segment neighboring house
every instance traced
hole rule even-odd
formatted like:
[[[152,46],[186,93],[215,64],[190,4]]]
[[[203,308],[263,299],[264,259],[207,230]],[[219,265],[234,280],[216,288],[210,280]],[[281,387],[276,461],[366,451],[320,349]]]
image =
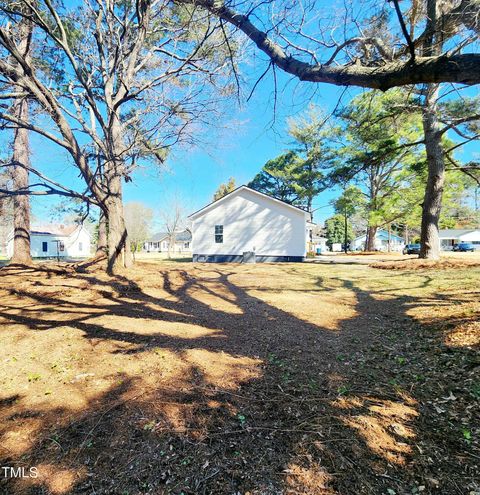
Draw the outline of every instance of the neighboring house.
[[[378,229],[376,233],[375,242],[375,250],[380,251],[389,251],[389,242],[390,244],[390,251],[402,251],[405,245],[404,239],[402,237],[387,231],[383,229]],[[366,234],[356,237],[352,242],[352,249],[355,251],[365,250]]]
[[[161,232],[156,234],[150,239],[144,243],[144,249],[148,252],[168,252],[170,243],[170,234],[165,232]],[[178,253],[187,252],[191,252],[191,246],[192,234],[187,230],[175,233],[175,242],[170,251]]]
[[[313,235],[312,237],[311,244],[311,251],[316,252],[314,253],[319,254],[328,251],[327,240],[327,238],[322,236],[317,236]]]
[[[302,209],[279,200],[245,186],[241,186],[225,196],[190,215],[192,234],[192,243],[193,261],[206,262],[236,262],[243,261],[243,253],[254,252],[256,261],[303,261],[306,255],[307,245],[310,239],[310,213]]]
[[[472,244],[475,246],[476,250],[480,250],[480,229],[439,229],[440,246],[441,250],[448,251],[453,249],[453,246],[462,242],[467,242]]]
[[[32,227],[30,234],[31,250],[32,257],[37,258],[50,258],[59,257],[78,258],[89,257],[91,253],[91,245],[92,237],[89,231],[82,225],[45,225]],[[13,230],[9,236],[7,243],[7,256],[11,257],[13,253]]]

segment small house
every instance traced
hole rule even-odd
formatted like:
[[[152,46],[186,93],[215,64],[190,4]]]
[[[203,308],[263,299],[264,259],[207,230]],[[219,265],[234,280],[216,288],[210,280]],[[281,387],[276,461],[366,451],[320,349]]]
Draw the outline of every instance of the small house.
[[[398,252],[402,251],[405,245],[404,239],[400,236],[388,231],[384,229],[377,229],[375,237],[375,250],[378,251],[385,251],[383,252],[394,251]],[[362,234],[364,235],[359,236],[352,241],[352,249],[355,251],[360,251],[365,249],[366,239],[366,234]]]
[[[82,225],[57,225],[52,224],[33,227],[30,232],[31,254],[32,258],[80,258],[89,257],[91,253],[91,247],[92,237],[90,232]],[[7,240],[7,257],[13,256],[14,235],[12,230]]]
[[[160,232],[151,237],[149,240],[144,243],[144,250],[148,252],[172,252],[176,253],[191,252],[191,244],[192,234],[187,230],[174,233],[173,235],[166,232]],[[173,237],[174,237],[174,241],[171,247],[170,244]]]
[[[451,251],[456,244],[463,243],[470,243],[475,246],[476,250],[480,250],[480,229],[440,229],[439,232],[440,246],[441,250],[446,251]]]
[[[292,205],[245,186],[241,186],[218,200],[213,202],[189,216],[191,223],[193,261],[204,262],[244,262],[244,255],[251,259],[262,262],[291,261],[303,261],[306,256],[307,248],[310,238],[310,213],[301,208]]]

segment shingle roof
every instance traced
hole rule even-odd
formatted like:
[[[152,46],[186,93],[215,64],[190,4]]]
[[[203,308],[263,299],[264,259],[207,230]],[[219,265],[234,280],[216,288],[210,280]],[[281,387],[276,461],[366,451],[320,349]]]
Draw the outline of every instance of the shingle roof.
[[[47,224],[43,225],[40,225],[32,227],[31,234],[44,235],[69,236],[78,229],[78,225],[72,224],[74,225],[52,224]]]
[[[452,238],[456,238],[471,232],[478,230],[479,229],[440,229],[439,232],[439,236],[441,237]]]
[[[189,231],[185,230],[186,231],[176,232],[175,237],[176,241],[184,242],[191,241],[191,234]],[[160,232],[155,234],[146,242],[159,242],[168,237],[170,235],[166,232]]]

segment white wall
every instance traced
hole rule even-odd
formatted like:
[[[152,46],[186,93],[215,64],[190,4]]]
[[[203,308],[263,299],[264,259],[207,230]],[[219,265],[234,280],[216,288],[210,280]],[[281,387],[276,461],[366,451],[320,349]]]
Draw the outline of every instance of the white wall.
[[[69,236],[46,234],[31,234],[31,253],[32,257],[57,257],[57,241],[64,242],[64,251],[59,251],[58,255],[62,257],[71,257],[75,258],[82,257],[88,257],[91,253],[91,237],[88,231],[83,226],[80,227]],[[11,257],[13,253],[13,238],[10,238],[7,247],[7,256]],[[47,252],[43,251],[43,242],[47,242]]]
[[[169,240],[164,240],[160,242],[146,242],[144,245],[144,250],[147,250],[149,252],[168,252]],[[172,250],[172,252],[182,253],[183,252],[191,252],[191,241],[176,241]],[[186,243],[188,243],[188,247],[184,247]]]
[[[240,255],[246,251],[255,251],[257,255],[272,256],[305,256],[307,237],[306,213],[245,189],[240,189],[217,204],[213,205],[205,211],[192,218],[192,250],[194,254]],[[215,243],[215,225],[223,225],[223,243]]]
[[[475,250],[480,250],[480,230],[474,230],[474,231],[458,236],[458,238],[444,238],[440,233],[440,248],[445,251],[449,251],[453,250],[453,245],[458,244],[463,242],[474,243]]]
[[[391,251],[400,251],[404,248],[405,244],[403,240],[399,240],[397,237],[391,236],[390,247]],[[380,238],[377,234],[375,241],[375,249],[379,251],[388,251],[388,240]],[[353,241],[353,249],[356,250],[360,249],[364,249],[366,240],[366,235],[365,235],[358,238]]]
[[[480,230],[476,230],[471,232],[470,232],[461,236],[460,237],[460,242],[480,242]]]

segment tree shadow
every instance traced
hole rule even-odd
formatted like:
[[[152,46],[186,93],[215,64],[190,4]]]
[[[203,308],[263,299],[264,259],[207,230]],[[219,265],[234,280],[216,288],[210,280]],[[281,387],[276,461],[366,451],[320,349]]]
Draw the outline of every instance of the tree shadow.
[[[343,277],[319,277],[314,294],[331,293],[338,286],[356,296],[351,316],[337,318],[335,332],[331,327],[316,325],[294,312],[295,306],[274,306],[259,295],[271,285],[266,280],[257,282],[257,289],[246,289],[242,283],[233,281],[241,268],[156,269],[153,265],[147,282],[121,276],[108,279],[91,272],[75,276],[81,284],[72,288],[71,274],[55,274],[48,284],[40,276],[25,287],[8,288],[9,299],[0,303],[0,318],[12,324],[25,326],[39,336],[69,326],[95,347],[85,367],[96,371],[95,361],[110,353],[105,365],[110,366],[118,359],[124,366],[132,360],[160,358],[160,367],[137,374],[138,368],[108,375],[109,385],[100,392],[85,393],[85,405],[73,411],[68,405],[29,408],[27,417],[18,416],[25,408],[19,395],[5,398],[0,404],[1,416],[5,423],[1,437],[9,436],[14,422],[16,432],[36,421],[32,443],[19,452],[2,454],[2,465],[35,465],[43,475],[36,479],[3,479],[3,486],[12,493],[235,493],[381,494],[424,486],[423,493],[437,493],[437,480],[444,493],[459,493],[468,473],[473,480],[476,459],[464,455],[470,447],[452,426],[452,418],[436,413],[434,398],[448,394],[451,376],[437,369],[442,360],[431,347],[439,338],[420,326],[406,313],[419,299],[405,296],[383,298],[386,290],[370,291]],[[171,362],[179,369],[164,379]],[[458,356],[469,356],[470,350],[458,350]],[[434,305],[441,295],[432,295],[429,303]],[[88,286],[91,296],[82,297],[82,291]],[[88,379],[81,391],[89,387]]]

